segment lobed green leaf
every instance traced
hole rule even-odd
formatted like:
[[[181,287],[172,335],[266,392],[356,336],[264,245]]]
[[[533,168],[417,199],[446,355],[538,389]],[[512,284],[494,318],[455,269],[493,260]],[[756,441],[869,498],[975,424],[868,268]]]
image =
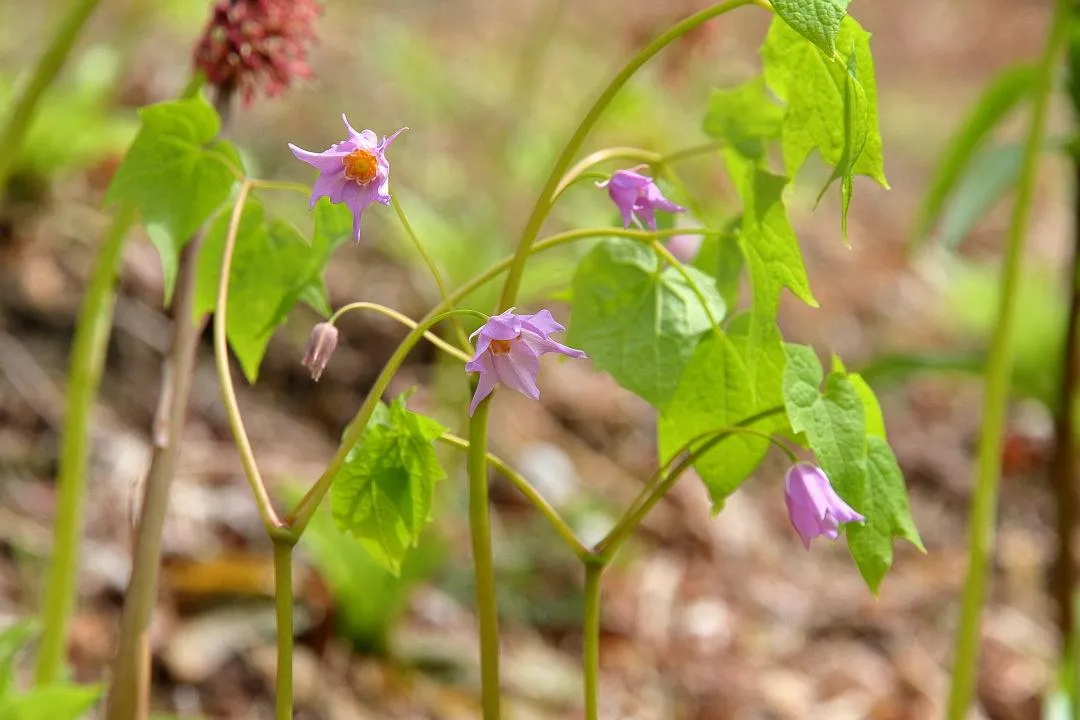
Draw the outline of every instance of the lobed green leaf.
[[[711,322],[703,304],[678,269],[662,264],[651,249],[641,243],[620,239],[609,239],[599,244],[582,259],[575,274],[572,287],[574,300],[571,311],[567,343],[585,350],[597,368],[608,372],[623,387],[635,393],[658,408],[663,408],[671,398],[702,334],[710,328]],[[712,278],[692,267],[686,269],[705,296],[712,314],[719,320],[724,317],[725,307]]]
[[[106,203],[131,202],[138,208],[153,241],[161,254],[165,278],[165,302],[170,302],[180,252],[191,237],[227,199],[236,179],[232,168],[242,168],[238,154],[227,142],[214,141],[221,125],[216,112],[203,97],[197,97],[149,105],[140,110],[141,128],[112,180],[106,195]]]
[[[819,48],[830,58],[836,53],[836,38],[847,10],[850,0],[772,0],[772,7],[775,13],[787,23],[790,27]]]
[[[765,141],[780,136],[785,109],[767,94],[764,78],[759,76],[731,89],[713,89],[710,94],[708,107],[703,126],[704,130],[709,136],[722,141],[748,158],[763,158]]]
[[[435,454],[432,442],[447,430],[436,421],[405,409],[405,396],[400,396],[387,408],[375,414],[358,442],[349,452],[343,465],[334,478],[331,492],[332,514],[338,528],[355,536],[376,561],[396,575],[400,572],[402,561],[408,549],[416,545],[429,518],[436,483],[446,476]]]

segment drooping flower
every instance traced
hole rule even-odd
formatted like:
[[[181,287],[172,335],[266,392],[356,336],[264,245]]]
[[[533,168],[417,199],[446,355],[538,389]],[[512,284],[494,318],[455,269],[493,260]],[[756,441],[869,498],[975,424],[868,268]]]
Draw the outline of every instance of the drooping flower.
[[[328,322],[319,322],[313,329],[309,337],[302,363],[309,371],[313,380],[317,382],[325,369],[338,342],[339,334],[337,327]]]
[[[785,499],[791,523],[808,550],[813,537],[823,536],[833,539],[837,539],[839,524],[851,522],[864,522],[865,518],[848,505],[834,491],[826,474],[817,466],[807,463],[797,463],[788,470],[785,481]]]
[[[686,209],[666,199],[652,178],[638,173],[636,169],[615,171],[609,180],[597,183],[597,187],[607,188],[611,199],[619,209],[625,227],[629,228],[633,219],[651,230],[656,230],[655,210],[671,212],[682,212]]]
[[[535,400],[539,398],[539,390],[536,383],[539,371],[539,356],[548,353],[557,353],[576,358],[586,358],[585,353],[551,340],[549,335],[565,330],[546,309],[531,315],[518,315],[512,309],[491,318],[470,337],[479,337],[474,355],[465,367],[466,371],[479,373],[479,382],[470,406],[470,415],[474,412],[478,404],[492,392],[497,383],[502,383]]]
[[[304,150],[290,143],[289,147],[296,158],[319,170],[319,176],[313,184],[309,208],[314,206],[320,197],[328,197],[332,203],[345,203],[353,214],[353,240],[359,242],[362,214],[369,205],[376,202],[388,206],[391,201],[388,185],[390,168],[385,152],[398,135],[409,128],[401,128],[380,142],[373,130],[355,131],[343,113],[343,119],[349,136],[322,152],[312,152]]]
[[[311,72],[307,62],[308,45],[316,39],[315,21],[321,10],[317,0],[218,0],[213,7],[210,18],[195,49],[194,66],[204,73],[209,85],[240,90],[246,103],[250,103],[258,89],[273,97],[286,89],[294,78],[307,78]]]

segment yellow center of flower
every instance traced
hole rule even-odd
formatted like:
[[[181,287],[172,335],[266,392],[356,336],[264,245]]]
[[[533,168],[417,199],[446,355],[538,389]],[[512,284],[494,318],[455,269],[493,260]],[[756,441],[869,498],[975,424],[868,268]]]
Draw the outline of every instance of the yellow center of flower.
[[[500,340],[496,339],[491,341],[489,346],[492,352],[496,354],[508,354],[511,350],[512,344],[512,340]]]
[[[358,149],[342,159],[344,167],[344,173],[347,178],[363,185],[372,181],[377,176],[377,157],[369,151],[364,149]]]

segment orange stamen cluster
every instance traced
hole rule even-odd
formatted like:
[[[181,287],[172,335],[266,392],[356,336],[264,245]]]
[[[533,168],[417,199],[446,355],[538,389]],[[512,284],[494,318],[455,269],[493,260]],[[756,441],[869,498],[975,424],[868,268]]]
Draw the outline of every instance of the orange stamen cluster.
[[[492,352],[496,354],[507,354],[511,351],[512,345],[512,340],[500,340],[496,339],[491,341],[489,346]]]
[[[345,170],[345,177],[362,185],[370,182],[377,176],[377,157],[369,151],[364,149],[358,149],[342,159]]]

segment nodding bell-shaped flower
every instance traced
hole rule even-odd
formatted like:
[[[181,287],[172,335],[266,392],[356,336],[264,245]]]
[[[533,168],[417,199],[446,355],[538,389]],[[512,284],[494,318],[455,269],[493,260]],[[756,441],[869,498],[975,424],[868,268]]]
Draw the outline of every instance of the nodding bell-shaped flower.
[[[328,322],[319,322],[313,329],[309,337],[302,363],[309,371],[313,380],[317,382],[325,369],[337,344],[339,335],[337,328]]]
[[[322,197],[328,197],[332,203],[345,203],[353,213],[353,240],[359,242],[362,214],[367,207],[376,202],[388,206],[391,202],[389,187],[389,163],[385,156],[385,152],[399,134],[409,128],[402,128],[380,141],[375,133],[368,128],[358,133],[342,115],[349,137],[322,152],[313,152],[302,149],[290,143],[289,147],[296,158],[319,170],[319,176],[313,184],[309,209]]]
[[[656,230],[655,210],[660,210],[676,213],[686,209],[665,198],[653,179],[635,171],[640,167],[632,169],[615,171],[609,180],[597,183],[597,187],[607,188],[611,199],[619,209],[625,228],[629,228],[633,219],[651,230]]]
[[[864,522],[865,518],[844,502],[834,491],[826,474],[817,466],[807,463],[797,463],[788,470],[785,481],[785,499],[791,523],[801,539],[804,546],[809,549],[812,538],[823,536],[832,539],[837,539],[839,524],[851,522]]]
[[[539,357],[546,353],[557,353],[576,358],[586,358],[585,352],[568,347],[550,339],[550,335],[565,330],[546,309],[531,315],[518,315],[512,309],[491,318],[469,338],[479,337],[475,354],[465,367],[466,371],[479,373],[479,382],[469,409],[471,416],[479,403],[490,394],[499,382],[535,400],[539,398],[539,390],[536,383],[539,371]]]

